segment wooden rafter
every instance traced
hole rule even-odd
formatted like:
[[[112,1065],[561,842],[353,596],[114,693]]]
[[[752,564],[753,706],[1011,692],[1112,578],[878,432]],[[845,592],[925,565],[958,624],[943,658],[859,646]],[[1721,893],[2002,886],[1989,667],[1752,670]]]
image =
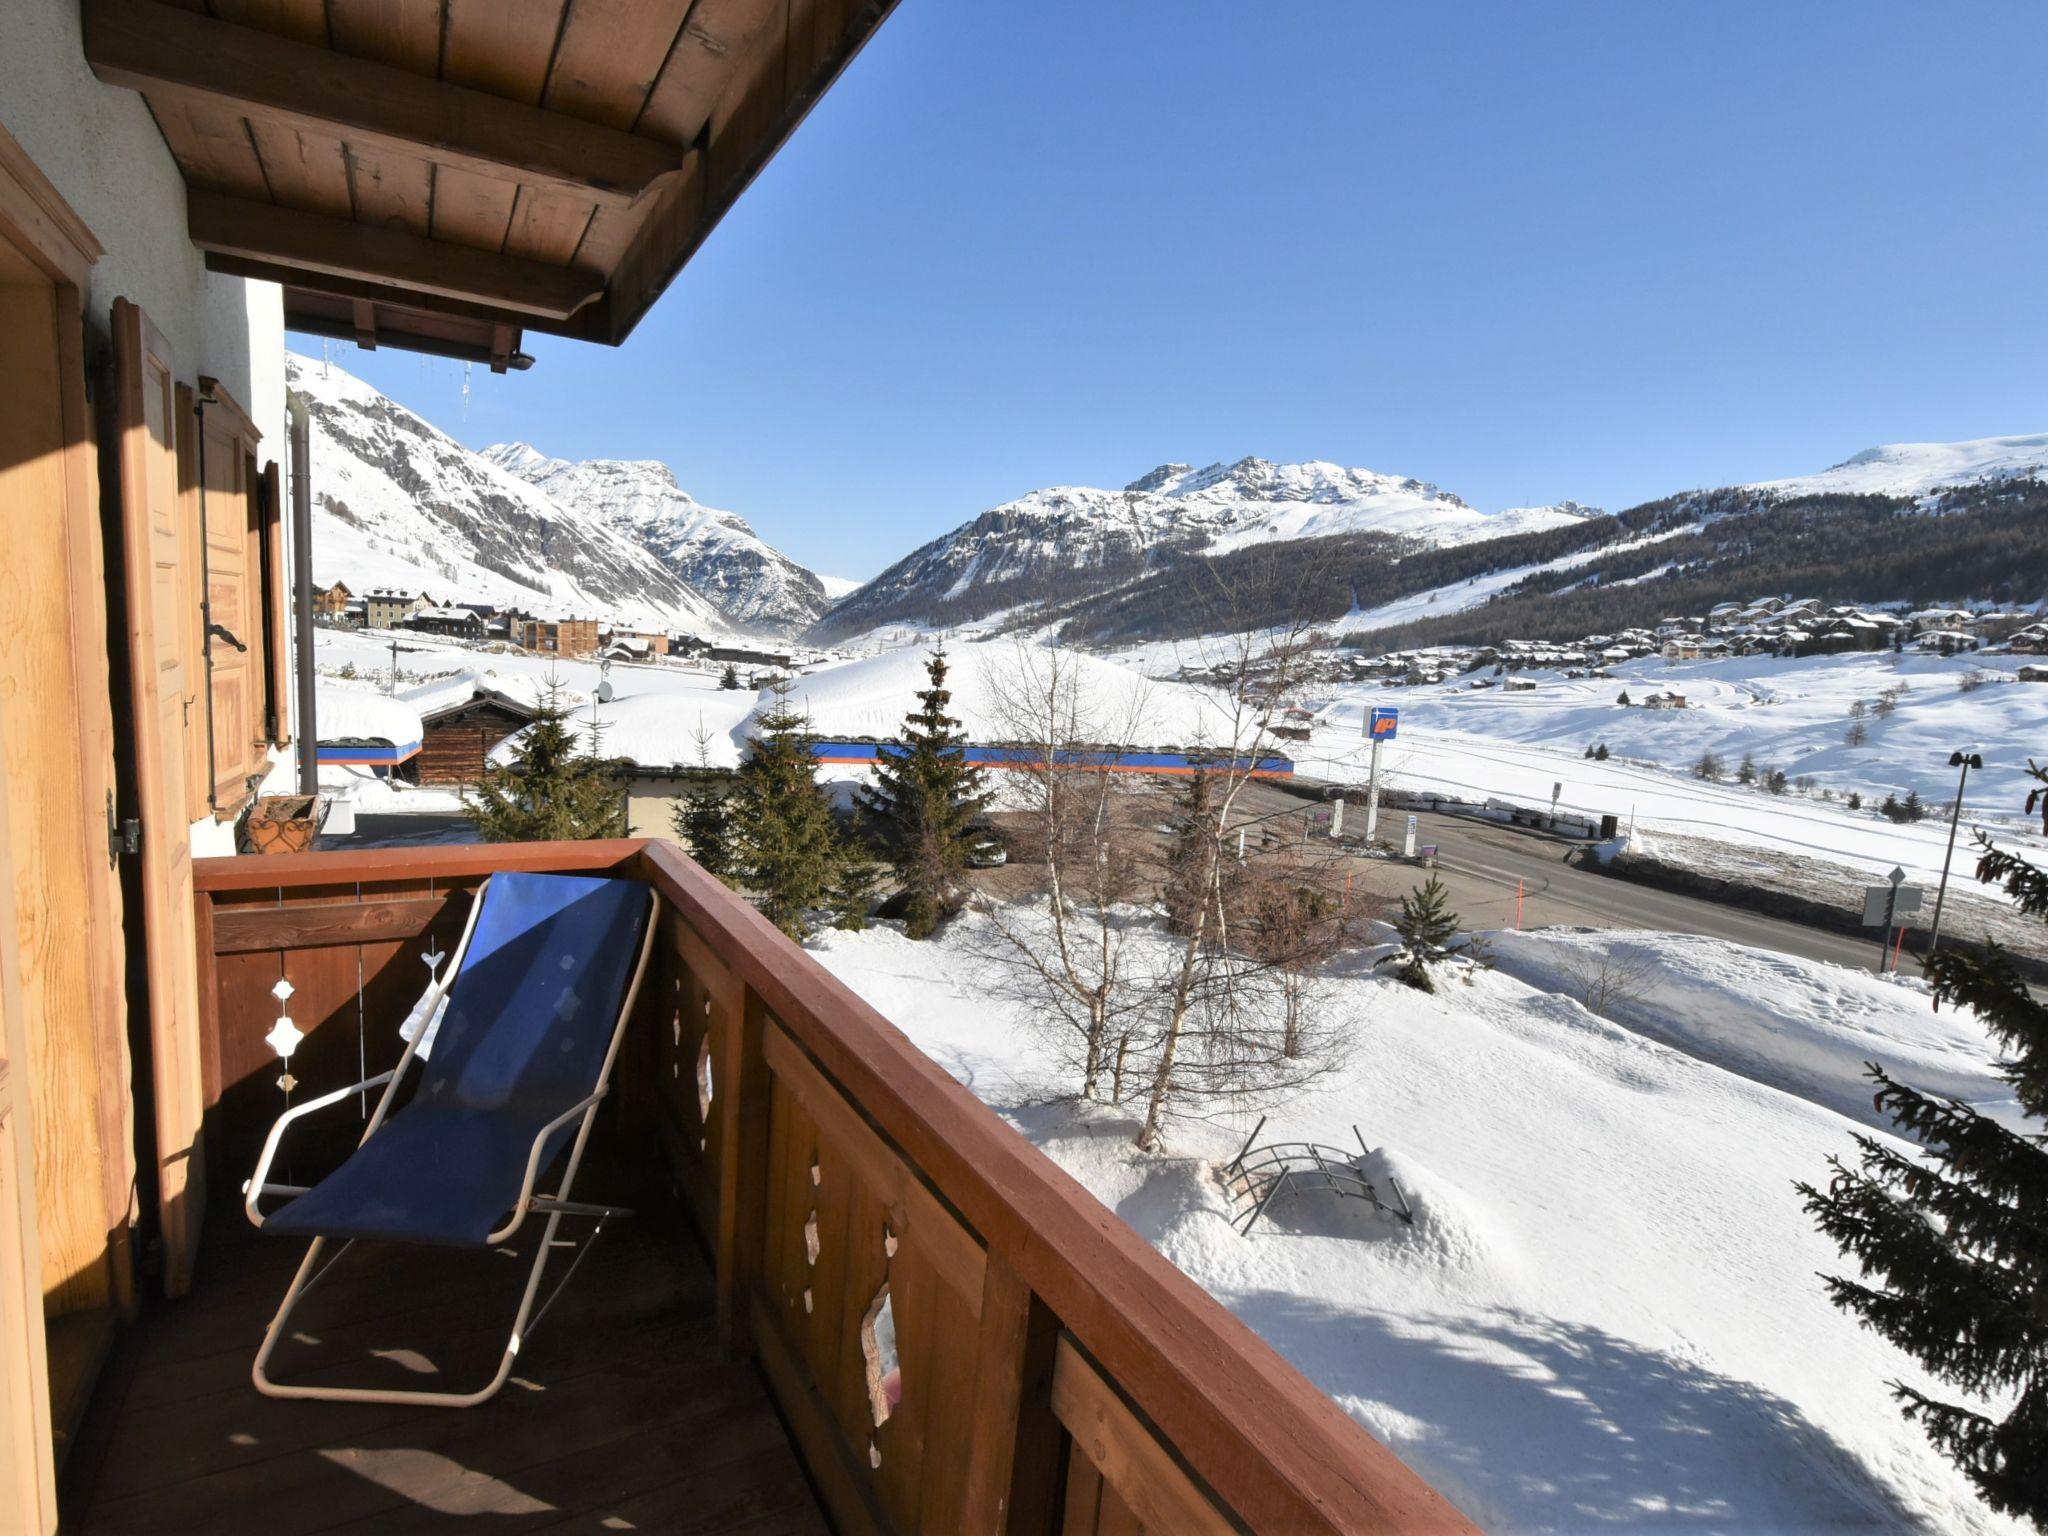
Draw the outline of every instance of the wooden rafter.
[[[680,169],[683,151],[649,138],[150,0],[85,0],[83,10],[86,59],[101,80],[160,98],[224,107],[257,120],[332,136],[379,151],[420,156],[463,171],[612,204],[631,203],[661,177]]]
[[[188,194],[188,230],[193,243],[205,251],[338,278],[390,284],[419,293],[556,321],[566,320],[602,294],[601,275],[423,238],[398,229],[378,228],[218,193],[194,190]]]

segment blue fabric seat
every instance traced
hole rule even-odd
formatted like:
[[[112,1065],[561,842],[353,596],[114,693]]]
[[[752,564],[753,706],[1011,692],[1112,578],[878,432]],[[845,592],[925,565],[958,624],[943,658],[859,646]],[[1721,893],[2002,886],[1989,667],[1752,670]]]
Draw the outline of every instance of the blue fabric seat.
[[[518,1201],[532,1145],[547,1125],[598,1090],[653,907],[652,888],[637,880],[511,872],[492,876],[414,1095],[330,1176],[264,1220],[265,1233],[481,1247]],[[575,1135],[574,1120],[551,1135],[539,1169],[544,1172]]]

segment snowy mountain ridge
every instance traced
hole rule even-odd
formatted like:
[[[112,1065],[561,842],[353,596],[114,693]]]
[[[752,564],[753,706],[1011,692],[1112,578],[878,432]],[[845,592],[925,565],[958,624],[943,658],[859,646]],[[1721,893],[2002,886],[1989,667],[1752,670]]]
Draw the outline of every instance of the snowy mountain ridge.
[[[739,514],[703,505],[681,487],[669,465],[657,460],[598,459],[575,462],[549,457],[527,443],[503,443],[484,449],[481,457],[531,485],[560,504],[605,525],[651,552],[667,570],[711,602],[736,626],[781,634],[801,632],[822,616],[832,601],[819,577],[763,541]]]
[[[719,609],[640,544],[605,521],[562,504],[472,451],[353,375],[319,359],[287,353],[286,382],[306,397],[312,434],[315,580],[325,585],[341,579],[358,591],[382,585],[424,591],[444,601],[488,601],[538,612],[595,615],[639,626],[723,633],[733,628]]]
[[[1248,457],[1199,469],[1178,462],[1161,465],[1118,490],[1079,485],[1045,487],[1003,503],[911,553],[836,606],[820,631],[844,636],[897,620],[982,617],[1001,609],[1137,579],[1172,554],[1216,555],[1262,543],[1369,533],[1413,539],[1427,545],[1454,545],[1562,525],[1603,514],[1573,502],[1488,515],[1430,482],[1322,461],[1284,463]]]

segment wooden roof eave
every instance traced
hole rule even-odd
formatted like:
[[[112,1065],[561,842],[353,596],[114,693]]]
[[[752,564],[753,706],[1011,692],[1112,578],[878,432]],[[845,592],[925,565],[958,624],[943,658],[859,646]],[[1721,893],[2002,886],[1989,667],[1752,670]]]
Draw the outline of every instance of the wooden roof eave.
[[[620,17],[542,0],[514,11],[459,1],[394,7],[237,0],[232,21],[163,0],[81,0],[86,59],[101,80],[142,93],[188,183],[188,230],[212,269],[284,285],[287,323],[320,333],[514,366],[524,329],[617,345],[625,337],[894,6],[894,0],[652,0]]]

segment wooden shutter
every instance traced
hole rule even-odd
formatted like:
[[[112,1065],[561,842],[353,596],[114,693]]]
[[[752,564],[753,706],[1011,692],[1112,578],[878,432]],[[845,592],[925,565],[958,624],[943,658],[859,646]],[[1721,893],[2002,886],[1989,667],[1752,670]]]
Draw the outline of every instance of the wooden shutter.
[[[259,486],[262,599],[265,616],[264,666],[267,680],[263,737],[281,747],[291,739],[290,654],[288,635],[289,595],[285,564],[281,473],[274,459],[265,465]]]
[[[159,1207],[167,1293],[176,1296],[188,1289],[204,1212],[206,1180],[200,1138],[203,1086],[189,822],[187,723],[195,694],[190,554],[194,547],[180,481],[179,426],[194,419],[178,412],[179,393],[167,344],[139,308],[121,299],[114,306],[121,525],[126,571],[125,602],[138,805],[143,825],[141,855]]]
[[[262,661],[266,620],[262,611],[260,505],[254,456],[260,436],[244,411],[217,381],[201,378],[199,404],[201,515],[206,593],[210,604],[201,653],[211,714],[209,734],[212,810],[220,819],[230,818],[248,801],[250,776],[263,772],[266,761],[263,721],[265,689]]]

